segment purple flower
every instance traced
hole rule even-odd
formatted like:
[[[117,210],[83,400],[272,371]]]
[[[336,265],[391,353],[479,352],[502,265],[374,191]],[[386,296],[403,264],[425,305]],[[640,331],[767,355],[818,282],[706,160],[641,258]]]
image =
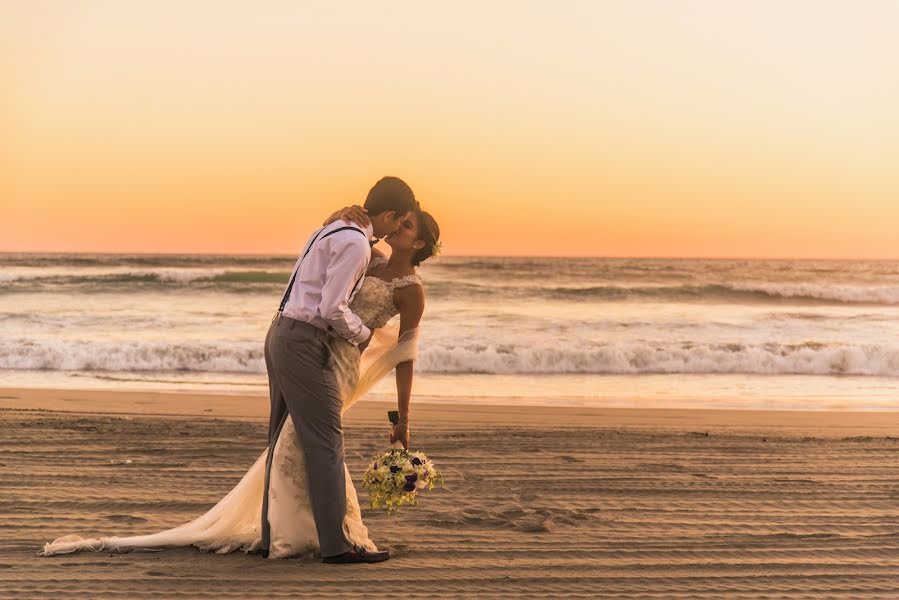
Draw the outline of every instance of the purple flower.
[[[422,461],[417,457],[413,457],[411,460],[412,465],[417,466],[421,465],[422,463]]]
[[[417,479],[417,475],[415,474],[410,474],[412,475],[407,475],[405,478],[407,483],[411,482],[414,483]]]
[[[416,488],[415,482],[411,482],[407,481],[403,488],[405,492],[413,492]]]
[[[379,468],[378,463],[379,462],[374,462],[373,467],[374,469],[378,469]]]
[[[390,467],[390,470],[392,474],[398,473],[400,469],[399,467],[394,465]]]

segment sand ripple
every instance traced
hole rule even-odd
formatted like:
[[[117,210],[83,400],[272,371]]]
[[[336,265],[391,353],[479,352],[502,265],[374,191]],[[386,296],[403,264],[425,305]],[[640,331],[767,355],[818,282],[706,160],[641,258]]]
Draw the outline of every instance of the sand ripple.
[[[336,568],[310,560],[267,561],[256,555],[205,555],[191,549],[123,555],[81,554],[39,560],[33,555],[44,542],[69,533],[94,534],[147,533],[178,524],[203,512],[231,488],[259,454],[265,438],[265,423],[194,418],[71,416],[4,410],[0,457],[0,598],[92,598],[401,597],[732,598],[899,598],[899,439],[872,437],[835,439],[726,434],[703,435],[647,429],[484,425],[460,427],[427,423],[416,430],[416,443],[443,466],[449,485],[424,497],[420,507],[391,517],[367,510],[365,517],[375,541],[396,553],[384,566]],[[347,425],[347,453],[351,472],[358,477],[368,456],[380,445],[383,427]]]

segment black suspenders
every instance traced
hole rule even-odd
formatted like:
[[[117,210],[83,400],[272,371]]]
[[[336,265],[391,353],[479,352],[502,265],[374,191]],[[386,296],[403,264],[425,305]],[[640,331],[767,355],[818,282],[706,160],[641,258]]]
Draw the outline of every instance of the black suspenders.
[[[341,231],[348,230],[356,231],[365,236],[364,232],[356,227],[344,226],[331,231],[321,236],[323,230],[318,233],[307,248],[299,262],[296,269],[293,274],[280,304],[277,315],[281,315],[289,298],[299,270],[303,261],[311,250],[315,242],[319,240]],[[352,290],[350,295],[355,292],[356,288],[359,284],[364,276],[364,272],[357,281]]]

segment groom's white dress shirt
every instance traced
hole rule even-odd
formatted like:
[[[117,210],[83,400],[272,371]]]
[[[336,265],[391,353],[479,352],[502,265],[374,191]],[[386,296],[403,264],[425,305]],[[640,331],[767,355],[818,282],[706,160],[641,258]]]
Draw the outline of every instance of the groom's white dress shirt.
[[[310,238],[293,269],[297,276],[283,310],[285,316],[312,324],[322,329],[335,332],[356,346],[371,337],[371,331],[356,314],[349,309],[349,305],[360,286],[371,257],[371,249],[369,241],[373,235],[373,229],[371,225],[364,228],[342,220],[338,220],[315,232]],[[359,231],[344,230],[324,237],[328,233],[342,227],[353,227]]]

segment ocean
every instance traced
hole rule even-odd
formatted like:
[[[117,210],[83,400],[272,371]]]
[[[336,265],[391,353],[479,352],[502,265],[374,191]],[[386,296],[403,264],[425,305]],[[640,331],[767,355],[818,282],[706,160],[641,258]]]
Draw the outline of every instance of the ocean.
[[[583,406],[798,409],[803,410],[899,410],[899,261],[842,261],[440,257],[421,266],[427,298],[414,393],[431,401]],[[188,391],[266,394],[262,342],[296,258],[289,256],[0,254],[0,384],[6,387]],[[372,393],[378,400],[392,397],[392,378],[385,379]]]

